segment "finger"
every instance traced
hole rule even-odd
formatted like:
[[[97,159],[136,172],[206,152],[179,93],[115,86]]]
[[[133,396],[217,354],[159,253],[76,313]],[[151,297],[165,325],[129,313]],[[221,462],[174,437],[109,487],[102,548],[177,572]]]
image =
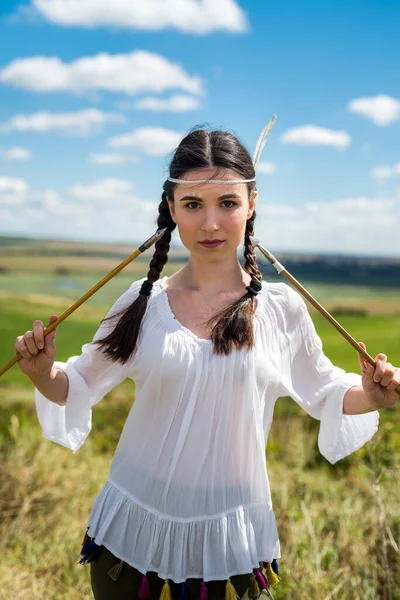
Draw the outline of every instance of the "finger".
[[[23,336],[20,337],[22,338],[17,339],[17,341],[15,345],[15,349],[16,353],[20,353],[24,358],[30,359],[31,355],[26,346],[25,341]]]
[[[380,382],[380,385],[387,387],[391,382],[395,374],[396,370],[390,363],[387,363],[386,366],[385,372]]]
[[[42,350],[44,346],[44,341],[43,328],[44,330],[43,322],[39,320],[37,320],[33,322],[33,330],[34,338],[36,345],[39,350]]]
[[[358,352],[358,358],[361,368],[364,374],[366,371],[367,365],[368,363],[360,352]],[[364,343],[362,342],[358,342],[359,345],[365,350],[366,350],[366,347]]]
[[[36,356],[39,352],[35,343],[33,331],[27,331],[24,336],[24,340],[27,348],[31,355]]]
[[[367,380],[369,385],[368,386],[369,388],[374,389],[375,385],[374,378],[375,367],[369,363],[366,363],[366,370],[364,376]]]
[[[46,335],[45,340],[48,343],[53,343],[58,330],[58,327],[56,327],[56,328]],[[49,318],[49,322],[46,328],[47,329],[52,323],[56,321],[58,317],[54,315],[53,315]]]
[[[387,357],[385,354],[379,353],[375,358],[376,368],[375,366],[374,380],[376,383],[380,382],[385,373]]]

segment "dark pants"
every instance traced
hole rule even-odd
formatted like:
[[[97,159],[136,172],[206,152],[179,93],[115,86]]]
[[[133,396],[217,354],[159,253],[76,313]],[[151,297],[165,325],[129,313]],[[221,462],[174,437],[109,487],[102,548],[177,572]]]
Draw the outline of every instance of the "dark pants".
[[[113,581],[107,572],[120,561],[103,545],[99,558],[90,563],[91,584],[95,600],[136,600],[143,574],[135,568],[125,563],[117,581]],[[209,596],[209,600],[224,600],[226,580],[206,581]],[[153,600],[159,599],[165,580],[158,577],[157,572],[148,572],[147,576]],[[250,573],[249,574],[235,575],[230,578],[240,598],[248,589]],[[199,600],[202,579],[186,579],[189,600]],[[170,589],[173,600],[179,600],[182,585],[169,580]]]

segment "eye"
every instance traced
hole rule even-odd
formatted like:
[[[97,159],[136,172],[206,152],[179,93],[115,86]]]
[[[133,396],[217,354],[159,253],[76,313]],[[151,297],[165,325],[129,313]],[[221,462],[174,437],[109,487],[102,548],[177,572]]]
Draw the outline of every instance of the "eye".
[[[222,203],[222,205],[226,208],[232,208],[238,205],[238,203],[232,200],[224,200]]]
[[[200,203],[195,201],[191,201],[184,205],[184,207],[189,209],[190,210],[195,210],[200,204]]]

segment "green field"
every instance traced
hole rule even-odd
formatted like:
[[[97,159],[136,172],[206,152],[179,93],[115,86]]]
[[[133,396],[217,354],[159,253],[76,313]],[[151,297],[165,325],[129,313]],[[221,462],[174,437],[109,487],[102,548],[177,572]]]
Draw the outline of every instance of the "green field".
[[[289,399],[279,399],[266,452],[273,499],[282,548],[281,570],[283,579],[274,592],[275,599],[311,600],[400,599],[400,420],[397,406],[382,412],[379,431],[370,443],[349,457],[332,466],[321,457],[316,445],[319,424],[303,412]],[[0,597],[18,599],[84,600],[91,597],[88,567],[77,565],[82,537],[94,498],[107,477],[110,462],[125,420],[134,399],[134,385],[128,380],[112,391],[94,409],[92,432],[82,449],[75,454],[44,439],[37,421],[31,384],[15,364],[0,380],[0,446],[2,465],[0,473],[0,535],[2,554],[0,565]],[[12,358],[15,338],[31,328],[34,318],[45,320],[52,314],[59,314],[100,279],[98,273],[72,274],[64,277],[38,271],[34,273],[17,272],[0,275],[1,346],[0,363],[4,364]],[[364,340],[371,355],[384,351],[392,363],[400,366],[400,293],[364,288],[308,286],[319,300],[330,307],[367,307],[367,315],[342,315],[339,320],[357,340]],[[106,311],[131,282],[144,274],[142,265],[131,273],[118,275],[61,325],[57,337],[57,359],[62,360],[79,353],[82,345],[91,339]],[[359,371],[356,353],[323,318],[313,313],[316,328],[323,340],[325,352],[334,363],[349,371]]]

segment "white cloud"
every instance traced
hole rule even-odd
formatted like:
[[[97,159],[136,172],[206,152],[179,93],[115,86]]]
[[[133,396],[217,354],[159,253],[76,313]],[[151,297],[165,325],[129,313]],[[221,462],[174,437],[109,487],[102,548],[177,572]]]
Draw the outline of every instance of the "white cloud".
[[[65,195],[68,202],[74,201],[84,206],[89,210],[110,212],[115,211],[114,222],[116,218],[123,220],[132,217],[131,226],[135,223],[135,219],[146,218],[150,215],[150,219],[155,223],[157,212],[158,203],[153,201],[146,201],[137,195],[134,184],[128,180],[113,178],[107,178],[89,183],[77,184],[66,190]]]
[[[50,223],[53,238],[109,241],[118,242],[125,241],[131,244],[137,241],[143,241],[155,231],[158,202],[144,200],[135,191],[133,184],[129,180],[109,179],[77,184],[61,193],[51,189],[31,191],[18,180],[8,180],[4,183],[0,178],[0,232],[10,234],[21,234],[48,237]],[[2,202],[7,193],[21,198],[16,212],[12,207],[17,203],[9,198]]]
[[[371,172],[372,176],[376,179],[381,180],[387,179],[393,176],[400,175],[400,163],[398,163],[392,167],[388,166],[378,166],[372,169]]]
[[[168,61],[163,56],[145,51],[138,50],[127,54],[118,54],[112,55],[104,53],[78,59],[69,63],[64,62],[56,57],[43,57],[39,56],[14,60],[7,66],[0,71],[0,83],[37,92],[59,92],[86,93],[96,91],[105,91],[131,95],[150,92],[157,93],[172,89],[179,89],[196,95],[202,92],[201,78],[188,75],[179,64]]]
[[[131,163],[138,163],[138,158],[134,156],[128,156],[124,154],[112,153],[97,153],[89,155],[89,160],[92,164],[103,165],[121,165]]]
[[[201,108],[201,104],[198,98],[184,95],[174,95],[169,98],[163,99],[155,97],[147,97],[139,99],[135,103],[125,102],[121,102],[117,105],[120,109],[133,108],[141,110],[173,112],[182,113],[197,110]]]
[[[241,9],[235,0],[168,0],[114,0],[110,2],[106,0],[31,0],[31,6],[48,21],[66,27],[82,27],[86,28],[107,27],[156,31],[168,28],[173,28],[185,33],[204,34],[222,30],[238,33],[242,33],[248,31],[248,24],[245,12]]]
[[[123,197],[133,192],[133,185],[131,181],[112,178],[101,180],[88,184],[78,184],[72,187],[67,190],[68,194],[75,199],[80,200],[93,200],[97,202],[105,200],[112,200]]]
[[[283,143],[295,144],[305,146],[331,146],[339,150],[342,150],[349,146],[351,139],[349,135],[346,131],[339,131],[323,128],[313,125],[305,125],[293,128],[292,128],[281,134],[280,139]]]
[[[29,187],[26,181],[21,179],[5,177],[6,176],[0,176],[0,207],[4,207],[5,205],[9,205],[13,206],[20,205],[24,203],[29,189]]]
[[[270,162],[260,161],[257,166],[257,170],[256,168],[257,173],[260,173],[265,174],[263,173],[270,174],[275,173],[277,169],[275,164]]]
[[[279,258],[278,250],[296,251],[335,252],[343,254],[386,255],[400,256],[400,244],[398,234],[400,223],[400,195],[399,198],[385,198],[351,197],[328,202],[311,202],[302,206],[278,204],[258,204],[255,231],[256,237]]]
[[[23,179],[10,178],[2,176],[0,178],[0,194],[6,193],[19,194],[26,193],[28,189],[28,185]]]
[[[172,151],[180,142],[183,136],[179,132],[158,127],[145,127],[113,138],[109,140],[109,146],[117,148],[128,147],[137,149],[148,155],[157,156],[162,156]]]
[[[6,149],[0,149],[0,156],[5,159],[12,161],[12,160],[21,161],[29,160],[32,156],[31,151],[25,148],[15,146],[17,147],[13,147]]]
[[[37,201],[43,204],[43,207],[47,209],[52,210],[56,209],[62,205],[62,199],[60,194],[54,190],[48,189],[41,192],[32,194],[32,199]]]
[[[68,113],[59,113],[39,112],[28,115],[18,114],[8,121],[0,125],[0,132],[21,131],[42,132],[54,132],[66,134],[74,136],[84,136],[96,131],[101,131],[105,123],[121,123],[125,121],[125,117],[119,114],[105,113],[96,109],[88,109],[80,111]]]
[[[349,111],[363,116],[371,121],[375,124],[381,126],[387,126],[396,121],[400,118],[400,101],[392,97],[385,95],[380,95],[372,97],[363,97],[355,99],[349,102],[348,107]]]

